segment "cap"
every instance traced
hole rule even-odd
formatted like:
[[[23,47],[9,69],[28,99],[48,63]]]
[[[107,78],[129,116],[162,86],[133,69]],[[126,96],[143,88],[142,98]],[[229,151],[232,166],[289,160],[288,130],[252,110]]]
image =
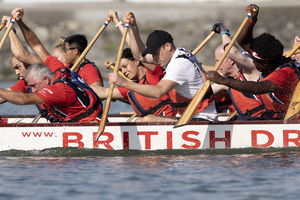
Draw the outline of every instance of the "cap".
[[[152,54],[156,53],[157,50],[163,45],[168,42],[172,42],[173,40],[172,36],[167,32],[162,30],[156,30],[152,32],[148,35],[148,36],[146,44],[146,48],[144,52],[143,51],[143,56],[145,56],[147,54]]]

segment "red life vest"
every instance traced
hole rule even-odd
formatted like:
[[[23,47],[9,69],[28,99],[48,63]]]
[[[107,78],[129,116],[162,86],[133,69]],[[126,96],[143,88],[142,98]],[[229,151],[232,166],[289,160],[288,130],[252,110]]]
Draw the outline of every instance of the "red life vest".
[[[265,119],[281,119],[283,118],[288,106],[287,102],[283,102],[275,96],[283,94],[278,94],[270,93],[258,95],[241,92],[231,89],[230,88],[230,92],[233,104],[240,115],[244,114],[257,117],[261,117]],[[289,62],[282,65],[276,69],[281,69],[287,67],[293,68],[299,77],[300,75],[300,63],[294,62]],[[291,87],[292,91],[296,87],[297,81]],[[287,93],[287,94],[290,100],[292,96],[292,93]],[[244,76],[240,75],[240,80],[245,80]]]
[[[150,114],[152,114],[162,116],[173,116],[175,115],[172,108],[171,108],[168,94],[163,95],[161,98],[151,98],[143,96],[135,92],[129,90],[128,94],[128,98],[129,102],[134,110],[136,112],[138,116],[144,116]],[[146,74],[145,78],[139,81],[140,84],[156,84],[159,82],[155,82],[152,80],[146,80],[149,78]]]
[[[50,122],[77,122],[85,118],[89,118],[89,116],[97,116],[100,120],[102,113],[102,102],[92,89],[80,78],[76,72],[72,72],[67,68],[59,70],[63,75],[53,83],[61,83],[65,84],[70,87],[75,91],[77,95],[77,99],[80,101],[83,108],[81,112],[72,115],[68,115],[64,113],[56,106],[52,106],[44,105],[45,106],[43,110],[44,114]]]
[[[260,116],[265,112],[265,109],[260,99],[259,95],[252,94],[235,90],[231,88],[229,88],[229,94],[231,98],[232,103],[235,109],[238,113],[239,115],[243,115]],[[242,81],[246,81],[246,79],[242,73],[240,73],[237,79],[238,80]]]
[[[235,111],[235,109],[232,103],[230,96],[228,92],[224,93],[226,94],[222,94],[214,95],[215,105],[216,103],[216,108],[218,113],[231,113]]]

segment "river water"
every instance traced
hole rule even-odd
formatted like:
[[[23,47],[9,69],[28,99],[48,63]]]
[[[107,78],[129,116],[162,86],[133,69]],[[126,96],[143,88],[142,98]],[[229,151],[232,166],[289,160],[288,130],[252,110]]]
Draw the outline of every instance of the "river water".
[[[13,150],[0,152],[0,199],[16,200],[39,199],[45,200],[68,199],[106,199],[110,200],[121,199],[162,199],[166,200],[193,199],[239,199],[243,200],[262,199],[298,199],[300,194],[299,188],[300,182],[300,150],[296,148],[291,149],[250,150],[195,150],[137,151],[116,151],[89,149],[65,148],[53,148],[40,151],[21,151]],[[14,106],[7,103],[2,105],[0,114],[36,114],[35,108],[30,106]],[[5,88],[9,85],[1,83],[1,87]],[[124,111],[119,108],[114,111]]]

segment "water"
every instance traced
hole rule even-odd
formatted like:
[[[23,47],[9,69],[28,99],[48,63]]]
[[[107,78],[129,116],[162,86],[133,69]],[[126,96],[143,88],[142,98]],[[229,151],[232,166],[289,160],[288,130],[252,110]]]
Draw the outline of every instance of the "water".
[[[299,152],[251,154],[234,154],[230,155],[204,154],[196,155],[163,155],[152,153],[153,155],[139,155],[105,156],[101,155],[78,157],[52,157],[44,156],[0,157],[0,180],[2,184],[0,190],[1,199],[89,199],[164,199],[169,200],[188,199],[297,199],[300,193],[298,189],[299,182],[300,162]]]
[[[84,200],[89,199],[141,199],[145,200],[160,199],[168,200],[191,199],[239,199],[243,200],[262,199],[297,199],[300,194],[298,187],[300,183],[300,150],[296,148],[279,150],[275,149],[269,149],[253,150],[249,149],[239,150],[192,150],[138,151],[134,150],[116,151],[93,149],[61,148],[53,148],[40,151],[21,151],[13,150],[0,152],[0,200],[20,200],[35,199],[39,200],[74,199]],[[36,113],[35,108],[31,106],[17,106],[6,103],[1,106],[0,114],[25,114]],[[123,111],[123,107],[111,106],[118,111]],[[10,86],[2,83],[3,88]]]

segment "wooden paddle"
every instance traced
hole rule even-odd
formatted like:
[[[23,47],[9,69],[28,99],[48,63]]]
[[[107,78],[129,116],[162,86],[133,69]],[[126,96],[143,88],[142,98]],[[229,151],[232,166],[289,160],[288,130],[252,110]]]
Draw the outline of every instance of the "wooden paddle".
[[[290,103],[287,111],[284,118],[283,122],[285,123],[290,119],[296,115],[298,112],[299,114],[300,108],[300,83],[299,81],[296,87]]]
[[[194,49],[191,53],[192,55],[196,55],[208,41],[214,36],[215,32],[213,30],[200,44],[195,48],[197,49]]]
[[[177,123],[174,128],[185,125],[186,124],[189,122],[198,105],[202,100],[206,93],[210,87],[210,81],[208,80],[206,80],[203,86],[195,95],[191,101],[181,117]],[[226,48],[225,51],[222,56],[216,64],[213,70],[213,71],[217,71],[226,57],[232,47],[238,36],[239,35],[246,24],[250,14],[248,13],[244,20],[243,21],[232,39]]]
[[[290,50],[285,56],[287,57],[291,57],[300,47],[300,42],[299,42],[293,47],[294,48]]]
[[[87,54],[96,41],[107,26],[110,23],[111,19],[109,18],[107,19],[106,20],[102,26],[95,35],[91,41],[85,49],[80,56],[75,62],[71,69],[71,71],[75,71],[79,65],[82,61],[83,59]]]
[[[42,116],[40,112],[39,114],[37,114],[34,118],[31,123],[37,123]]]
[[[296,115],[300,110],[300,83],[299,81],[294,91],[294,93],[292,97],[291,102],[290,101],[289,106],[284,118],[283,122],[285,123],[290,119]],[[293,49],[289,51],[286,55],[286,57],[291,57],[300,47],[300,42],[298,42],[297,45],[295,45]]]
[[[12,17],[6,30],[3,36],[3,37],[0,42],[0,50],[1,50],[7,37],[8,37],[8,35],[13,26],[15,22],[15,18],[13,17]]]
[[[284,56],[287,57],[291,57],[300,47],[300,42],[299,42],[295,45],[294,46],[290,51],[286,52],[285,52]]]
[[[113,83],[111,83],[109,89],[108,97],[107,97],[105,106],[103,112],[101,120],[99,124],[99,125],[98,134],[97,132],[96,141],[100,137],[103,132],[105,128],[106,123],[109,110],[112,98],[112,95],[115,84]],[[116,65],[114,69],[114,73],[117,73],[119,69],[120,65],[121,58],[123,49],[125,44],[127,34],[129,26],[129,21],[126,21],[125,25],[124,26],[125,29],[122,35],[122,39],[120,44],[116,60]]]
[[[115,67],[111,61],[107,60],[106,59],[104,63],[107,68],[114,71]],[[128,78],[120,71],[118,71],[118,74],[128,81],[132,81],[132,80]]]
[[[0,23],[0,31],[5,27],[6,23],[2,23],[1,25]]]

